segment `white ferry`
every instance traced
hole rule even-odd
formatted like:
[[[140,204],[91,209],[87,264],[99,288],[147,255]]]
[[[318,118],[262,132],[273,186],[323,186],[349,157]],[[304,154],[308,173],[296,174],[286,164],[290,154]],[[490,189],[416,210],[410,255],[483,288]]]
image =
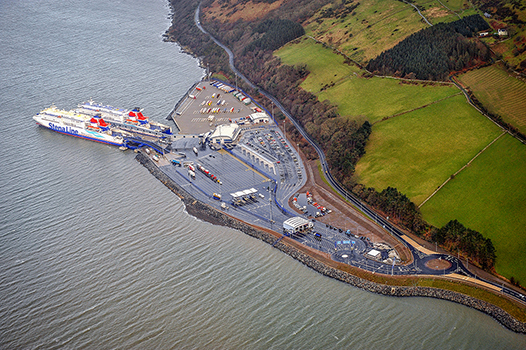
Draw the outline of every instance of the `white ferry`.
[[[150,121],[148,117],[143,115],[140,108],[136,108],[129,110],[114,107],[97,103],[90,100],[90,101],[79,105],[76,110],[77,113],[95,117],[101,117],[111,124],[114,128],[135,134],[144,135],[160,138],[169,138],[173,135],[172,130],[169,126],[152,121]]]
[[[114,131],[108,123],[102,118],[92,118],[88,116],[79,114],[72,111],[67,111],[59,109],[52,105],[38,113],[33,118],[39,125],[60,133],[90,140],[118,146],[125,146],[122,134]]]

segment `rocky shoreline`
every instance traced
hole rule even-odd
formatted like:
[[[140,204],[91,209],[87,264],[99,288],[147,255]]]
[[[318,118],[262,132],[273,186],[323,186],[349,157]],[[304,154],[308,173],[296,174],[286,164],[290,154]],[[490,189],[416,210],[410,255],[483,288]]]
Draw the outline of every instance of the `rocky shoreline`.
[[[363,279],[343,271],[330,267],[289,245],[279,242],[273,246],[316,271],[322,274],[370,292],[389,296],[402,297],[429,297],[451,301],[473,308],[487,314],[512,331],[526,334],[526,323],[519,321],[502,309],[487,302],[456,292],[429,287],[392,286],[380,284]],[[153,175],[173,192],[181,198],[189,214],[205,221],[218,225],[227,226],[270,244],[274,243],[276,239],[273,235],[262,230],[257,229],[201,202],[192,197],[158,168],[148,156],[138,152],[135,159],[148,169]]]

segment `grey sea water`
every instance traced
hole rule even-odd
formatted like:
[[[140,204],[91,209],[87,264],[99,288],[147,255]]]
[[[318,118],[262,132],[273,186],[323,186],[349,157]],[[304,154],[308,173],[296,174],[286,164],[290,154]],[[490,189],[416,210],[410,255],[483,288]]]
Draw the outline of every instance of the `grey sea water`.
[[[389,298],[372,294],[324,277],[269,246],[232,229],[210,225],[187,215],[180,200],[135,161],[132,154],[109,146],[62,135],[37,127],[30,117],[52,103],[67,110],[90,98],[119,107],[141,106],[152,119],[162,122],[177,101],[204,74],[195,59],[182,53],[176,45],[162,42],[162,34],[169,26],[169,9],[165,0],[128,0],[114,1],[0,0],[0,154],[0,349],[366,349],[518,349],[526,347],[526,336],[512,333],[486,315],[455,303],[423,298]]]

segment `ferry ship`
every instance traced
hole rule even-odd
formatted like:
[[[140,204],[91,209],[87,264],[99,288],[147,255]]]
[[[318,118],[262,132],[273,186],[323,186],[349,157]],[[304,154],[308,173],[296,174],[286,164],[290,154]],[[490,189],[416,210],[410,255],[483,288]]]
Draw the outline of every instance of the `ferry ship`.
[[[156,122],[150,121],[148,117],[143,115],[141,108],[136,108],[129,110],[114,107],[97,103],[90,100],[88,102],[78,105],[76,112],[82,114],[93,117],[99,117],[103,118],[110,123],[113,128],[131,133],[135,135],[144,135],[163,139],[167,138],[170,139],[173,134],[171,127]]]
[[[117,132],[102,118],[97,118],[79,114],[72,111],[68,111],[59,109],[52,105],[38,113],[33,118],[39,125],[60,133],[90,140],[117,146],[126,146],[121,133]]]

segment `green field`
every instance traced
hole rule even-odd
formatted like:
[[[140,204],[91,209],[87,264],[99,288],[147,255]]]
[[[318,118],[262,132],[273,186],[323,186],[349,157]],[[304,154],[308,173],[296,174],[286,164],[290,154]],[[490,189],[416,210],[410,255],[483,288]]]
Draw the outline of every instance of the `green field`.
[[[375,124],[366,149],[366,154],[356,165],[356,175],[358,182],[380,191],[390,186],[395,187],[410,198],[417,205],[421,203],[446,180],[463,166],[482,149],[500,134],[500,129],[469,106],[463,96],[456,96],[449,99],[419,110]]]
[[[462,83],[470,88],[483,105],[491,112],[501,116],[504,121],[518,128],[521,133],[526,134],[526,83],[511,76],[501,67],[497,65],[491,66],[471,71],[459,77]]]
[[[336,104],[341,115],[349,116],[359,121],[366,119],[373,123],[387,117],[403,112],[408,111],[457,94],[459,90],[453,85],[402,84],[399,80],[386,78],[361,78],[362,71],[356,66],[343,64],[344,58],[311,39],[305,38],[296,44],[289,44],[274,53],[286,64],[293,65],[301,63],[307,64],[307,68],[311,72],[301,86],[305,90],[315,93],[321,101],[328,99],[334,104]],[[320,91],[326,84],[336,83],[333,87]]]
[[[304,90],[316,93],[325,85],[348,77],[355,72],[362,72],[357,66],[344,64],[344,57],[335,53],[330,49],[322,45],[307,37],[303,37],[299,43],[291,44],[286,45],[274,53],[276,56],[280,57],[283,63],[289,65],[295,65],[303,63],[307,65],[307,69],[311,72],[307,78],[301,85]]]
[[[395,79],[374,77],[369,79],[362,78],[353,75],[333,87],[318,94],[318,99],[323,100],[328,99],[339,106],[339,114],[353,117],[358,120],[366,119],[373,123],[396,114],[412,110],[446,98],[458,94],[459,90],[455,87],[450,85],[444,85],[428,86],[421,84],[411,85],[402,83]]]
[[[497,272],[509,278],[513,276],[521,281],[523,286],[526,282],[526,260],[524,256],[526,248],[526,146],[510,136],[505,135],[484,152],[468,167],[461,172],[432,198],[422,206],[421,210],[426,220],[436,226],[441,226],[455,218],[465,225],[480,232],[491,239],[497,250]]]

